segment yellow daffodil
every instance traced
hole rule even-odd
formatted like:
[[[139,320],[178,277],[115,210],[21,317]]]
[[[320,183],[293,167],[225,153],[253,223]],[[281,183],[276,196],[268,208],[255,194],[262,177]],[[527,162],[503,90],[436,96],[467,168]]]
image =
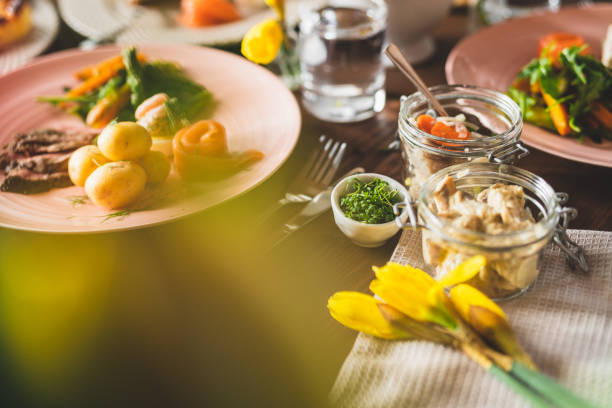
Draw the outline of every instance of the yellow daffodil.
[[[328,308],[332,317],[345,326],[355,330],[360,331],[373,336],[386,339],[403,339],[410,338],[409,334],[401,330],[394,328],[381,314],[378,308],[379,301],[372,297],[362,293],[356,292],[337,292],[328,301]]]
[[[453,335],[438,325],[426,322],[417,321],[400,312],[396,309],[384,303],[379,303],[378,307],[383,317],[395,328],[411,334],[412,338],[431,341],[437,343],[448,345],[454,345],[455,341]]]
[[[478,306],[487,309],[503,318],[504,320],[508,320],[502,309],[494,302],[483,293],[473,287],[466,284],[459,284],[450,290],[450,299],[455,309],[465,321],[469,322],[469,310],[471,306]]]
[[[463,262],[442,278],[439,282],[439,284],[445,287],[453,286],[467,281],[475,277],[486,264],[486,258],[480,255],[476,255]]]
[[[450,299],[455,309],[460,315],[475,331],[500,350],[506,354],[514,358],[529,367],[534,367],[532,360],[519,344],[509,323],[506,315],[501,308],[484,294],[478,290],[466,284],[459,284],[450,291]]]
[[[382,267],[372,267],[377,277],[370,285],[370,290],[377,295],[386,303],[415,320],[423,322],[432,322],[451,329],[456,328],[456,322],[448,308],[448,300],[441,286],[437,285],[434,279],[423,271],[409,266],[404,266],[390,262]]]
[[[268,19],[254,26],[250,29],[242,40],[241,51],[243,55],[251,61],[260,64],[268,64],[274,60],[280,49],[283,39],[283,32],[281,26],[277,20],[273,19]]]
[[[265,0],[266,4],[277,12],[280,19],[282,20],[284,19],[285,11],[285,1],[283,0]]]

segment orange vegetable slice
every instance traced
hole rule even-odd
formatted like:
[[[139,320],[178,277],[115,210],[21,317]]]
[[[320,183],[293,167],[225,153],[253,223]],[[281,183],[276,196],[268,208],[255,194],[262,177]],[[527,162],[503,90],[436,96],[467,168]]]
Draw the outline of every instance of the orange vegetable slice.
[[[441,121],[437,121],[433,126],[430,133],[435,136],[446,139],[461,140],[468,140],[470,135],[470,134],[466,127],[461,124],[457,124],[453,126],[448,125]]]
[[[199,27],[226,23],[235,21],[241,18],[240,14],[235,6],[227,0],[181,0],[181,7],[182,11],[180,19],[183,23],[190,27]]]
[[[566,136],[571,133],[571,129],[569,123],[569,117],[566,109],[564,105],[542,90],[542,94],[543,98],[549,109],[549,112],[552,119],[555,127],[560,136]]]
[[[427,133],[431,133],[432,128],[436,122],[435,118],[431,116],[426,114],[422,114],[417,117],[417,127],[421,130]]]
[[[227,148],[226,131],[222,124],[212,120],[202,120],[177,132],[172,142],[175,167],[182,178],[186,180],[211,180],[220,178],[240,169],[247,165],[263,158],[263,154],[255,149],[240,153],[229,153]]]

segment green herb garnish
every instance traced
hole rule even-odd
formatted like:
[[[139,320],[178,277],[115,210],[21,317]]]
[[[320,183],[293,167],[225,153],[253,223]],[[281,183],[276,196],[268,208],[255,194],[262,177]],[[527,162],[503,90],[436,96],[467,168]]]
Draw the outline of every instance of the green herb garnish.
[[[397,190],[392,190],[387,182],[379,179],[375,179],[366,183],[362,183],[359,179],[354,178],[347,188],[347,193],[340,200],[340,207],[347,217],[357,221],[372,224],[379,224],[388,222],[394,220],[393,205],[401,201]]]
[[[105,216],[103,216],[104,218],[102,222],[105,222],[111,219],[115,218],[119,220],[120,220],[130,215],[133,211],[134,210],[125,209],[112,213],[108,214]]]
[[[71,198],[71,202],[73,207],[77,207],[77,206],[86,204],[87,203],[89,199],[88,196],[84,195],[80,195],[82,196],[72,196]]]

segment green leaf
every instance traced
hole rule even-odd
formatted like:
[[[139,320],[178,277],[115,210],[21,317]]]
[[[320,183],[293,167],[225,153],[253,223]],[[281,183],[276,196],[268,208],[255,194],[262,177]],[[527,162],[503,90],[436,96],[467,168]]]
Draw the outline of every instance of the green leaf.
[[[563,49],[560,55],[560,59],[563,65],[571,69],[574,73],[581,83],[586,84],[587,82],[586,78],[583,71],[584,71],[585,66],[579,63],[577,59],[581,51],[585,49],[586,45],[580,47],[574,46],[567,48]]]
[[[143,75],[143,69],[138,60],[136,49],[133,47],[123,50],[122,54],[123,58],[123,62],[126,68],[127,74],[126,80],[131,90],[131,102],[134,107],[136,107],[145,99],[145,95]]]
[[[525,121],[548,129],[554,130],[555,128],[552,120],[545,104],[534,97],[527,94],[515,88],[511,87],[508,91],[508,95],[517,103],[521,110]]]

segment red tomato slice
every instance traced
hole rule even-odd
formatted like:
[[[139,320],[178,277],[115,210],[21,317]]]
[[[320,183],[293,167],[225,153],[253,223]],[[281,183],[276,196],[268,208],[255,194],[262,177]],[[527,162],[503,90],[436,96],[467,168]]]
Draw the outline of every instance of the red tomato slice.
[[[553,63],[557,62],[563,49],[575,46],[582,47],[585,43],[583,37],[569,33],[551,33],[539,39],[538,50],[538,54],[542,57],[549,58]],[[591,52],[588,46],[583,51],[582,49],[581,54],[586,55]]]

